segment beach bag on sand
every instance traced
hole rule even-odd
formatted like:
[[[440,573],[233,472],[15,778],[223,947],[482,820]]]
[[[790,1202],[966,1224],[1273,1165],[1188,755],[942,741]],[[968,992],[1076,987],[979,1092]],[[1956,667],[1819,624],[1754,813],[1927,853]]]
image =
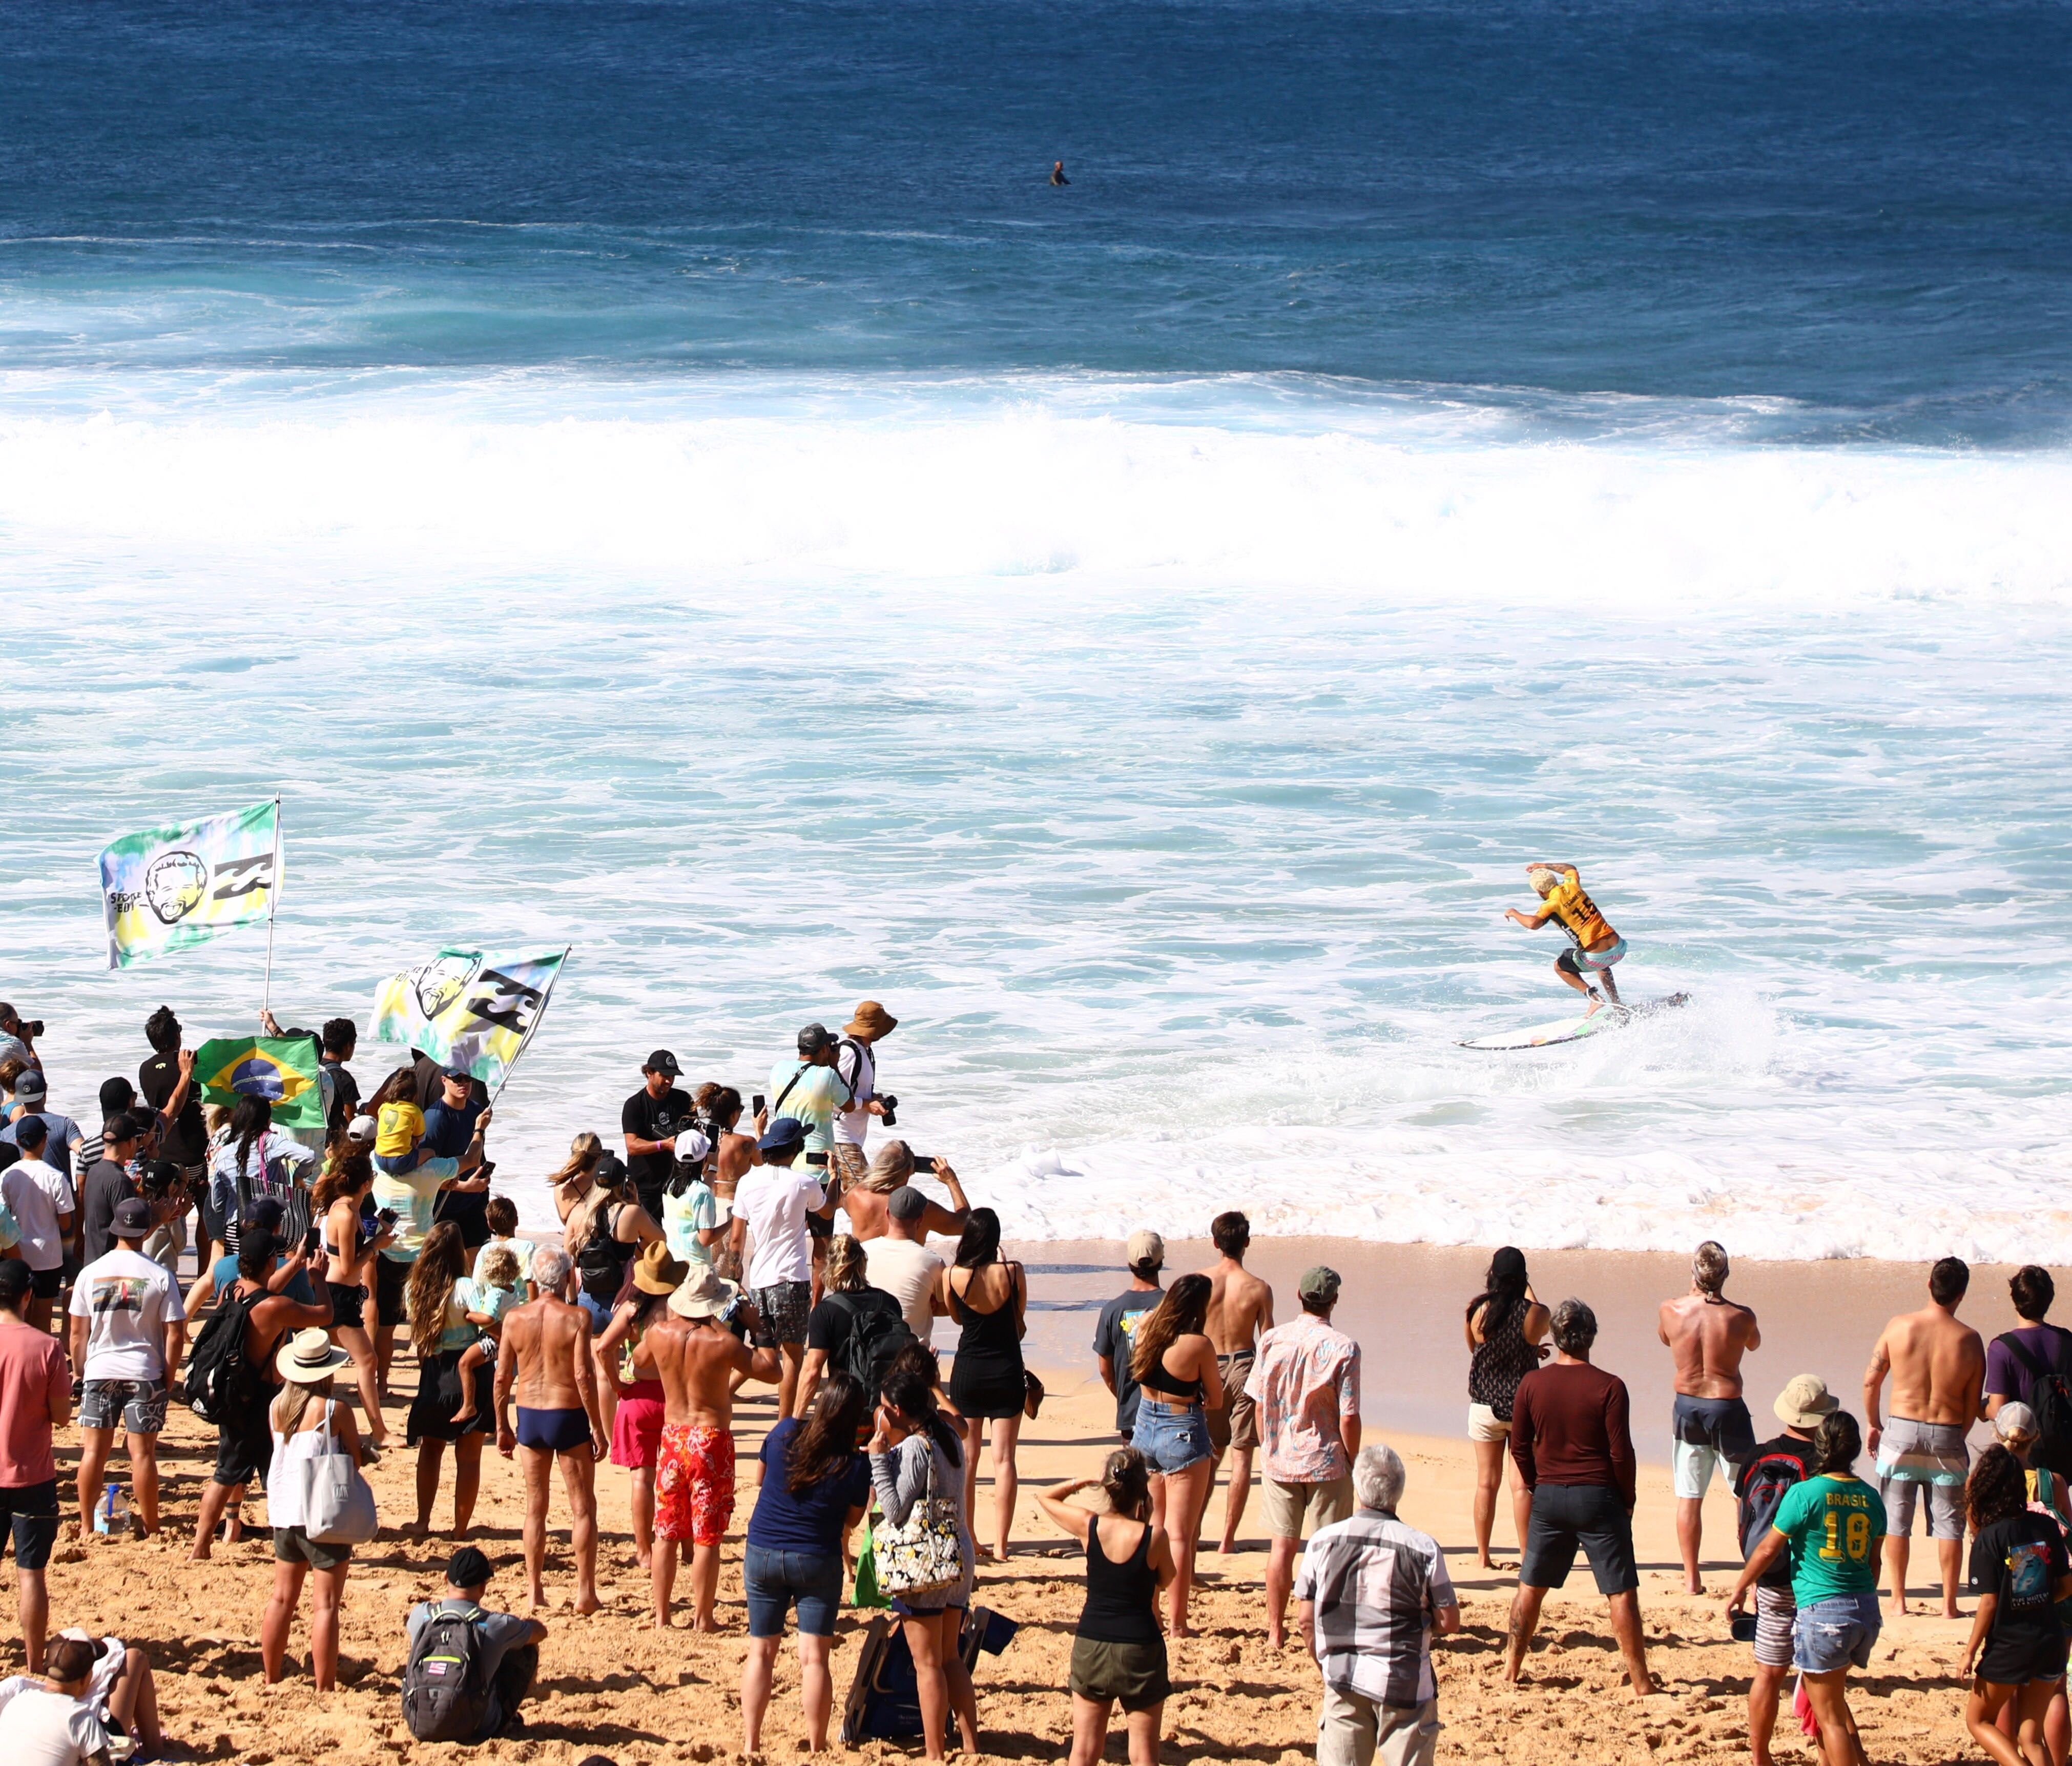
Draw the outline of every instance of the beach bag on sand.
[[[240,1295],[234,1287],[228,1291],[208,1315],[190,1350],[182,1396],[194,1414],[205,1422],[219,1426],[242,1413],[255,1398],[255,1379],[246,1356],[251,1313],[259,1302],[268,1297],[264,1289],[250,1295]]]
[[[327,1447],[299,1461],[305,1533],[312,1542],[331,1545],[360,1545],[373,1541],[379,1529],[375,1495],[353,1458],[339,1447],[330,1424],[335,1402],[327,1401],[322,1436]]]
[[[845,1706],[840,1738],[845,1747],[853,1747],[869,1739],[906,1740],[923,1735],[915,1669],[902,1628],[891,1618],[881,1615],[872,1617],[859,1652],[856,1672]],[[971,1608],[960,1632],[959,1654],[968,1671],[975,1673],[979,1653],[1001,1654],[1019,1628],[1018,1624],[982,1606]]]
[[[2031,1455],[2033,1463],[2066,1476],[2072,1476],[2072,1389],[2069,1389],[2066,1366],[2066,1332],[2057,1330],[2057,1352],[2052,1365],[2047,1367],[2011,1332],[1997,1339],[2028,1372],[2033,1382],[2028,1402],[2037,1420],[2039,1437]]]
[[[479,1738],[490,1709],[491,1688],[479,1636],[472,1620],[478,1609],[467,1605],[450,1606],[442,1603],[433,1613],[410,1652],[402,1678],[403,1716],[413,1736],[419,1741],[471,1743]]]
[[[927,1457],[927,1481],[923,1494],[915,1500],[904,1524],[894,1527],[889,1521],[876,1538],[878,1579],[882,1590],[893,1595],[926,1595],[954,1587],[962,1579],[964,1566],[962,1538],[956,1500],[940,1493],[935,1467],[936,1451],[931,1441]]]

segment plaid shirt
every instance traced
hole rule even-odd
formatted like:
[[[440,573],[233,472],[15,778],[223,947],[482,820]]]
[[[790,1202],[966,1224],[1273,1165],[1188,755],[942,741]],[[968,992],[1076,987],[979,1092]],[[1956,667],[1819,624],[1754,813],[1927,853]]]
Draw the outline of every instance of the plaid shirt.
[[[1363,1509],[1349,1520],[1324,1527],[1312,1536],[1301,1562],[1293,1588],[1297,1599],[1314,1603],[1315,1651],[1326,1684],[1391,1707],[1416,1707],[1437,1697],[1429,1648],[1429,1627],[1437,1610],[1458,1604],[1441,1551],[1435,1540],[1384,1512]]]

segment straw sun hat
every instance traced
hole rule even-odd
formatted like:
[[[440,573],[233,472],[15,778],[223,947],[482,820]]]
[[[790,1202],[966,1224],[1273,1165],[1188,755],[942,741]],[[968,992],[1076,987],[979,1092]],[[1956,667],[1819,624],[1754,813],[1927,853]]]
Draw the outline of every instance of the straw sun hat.
[[[291,1384],[314,1385],[332,1377],[336,1369],[352,1359],[346,1349],[333,1345],[325,1329],[312,1328],[297,1332],[275,1358],[275,1368],[283,1380]]]

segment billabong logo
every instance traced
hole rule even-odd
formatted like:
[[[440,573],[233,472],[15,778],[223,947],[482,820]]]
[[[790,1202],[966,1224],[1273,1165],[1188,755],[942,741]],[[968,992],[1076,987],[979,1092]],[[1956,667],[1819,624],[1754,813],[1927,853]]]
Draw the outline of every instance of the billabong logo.
[[[162,923],[169,926],[179,923],[199,906],[207,894],[209,876],[208,867],[198,854],[183,849],[165,852],[154,860],[146,871],[143,895],[148,905]]]
[[[475,974],[481,960],[478,955],[446,954],[409,971],[408,977],[421,1012],[428,1021],[436,1019],[457,1001]]]
[[[227,861],[216,866],[214,899],[224,902],[272,887],[273,878],[273,854],[269,851]]]

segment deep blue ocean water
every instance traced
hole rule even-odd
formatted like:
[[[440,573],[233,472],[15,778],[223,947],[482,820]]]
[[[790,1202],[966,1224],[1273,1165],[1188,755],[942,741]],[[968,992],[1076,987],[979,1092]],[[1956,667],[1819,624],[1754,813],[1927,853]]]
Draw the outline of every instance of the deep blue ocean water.
[[[59,1105],[83,1116],[162,998],[201,1031],[245,1025],[258,991],[259,941],[105,974],[92,860],[115,834],[282,793],[290,854],[274,989],[290,1017],[367,1011],[376,978],[450,941],[576,945],[569,974],[501,1115],[504,1171],[537,1218],[536,1179],[577,1126],[609,1129],[648,1048],[752,1090],[796,1024],[877,994],[906,1021],[886,1064],[920,1148],[955,1157],[1026,1235],[1192,1230],[1240,1195],[1264,1232],[1685,1248],[1700,1227],[1749,1253],[2072,1257],[2064,1028],[2072,998],[2072,747],[2062,711],[2072,649],[2072,11],[2060,5],[630,4],[47,5],[0,9],[0,562],[17,690],[0,698],[10,813],[0,867],[0,995],[46,1019]],[[1560,1010],[1551,944],[1503,925],[1527,857],[1572,857],[1632,946],[1630,991],[1691,990],[1688,1011],[1565,1054],[1492,1061],[1456,1041]]]

